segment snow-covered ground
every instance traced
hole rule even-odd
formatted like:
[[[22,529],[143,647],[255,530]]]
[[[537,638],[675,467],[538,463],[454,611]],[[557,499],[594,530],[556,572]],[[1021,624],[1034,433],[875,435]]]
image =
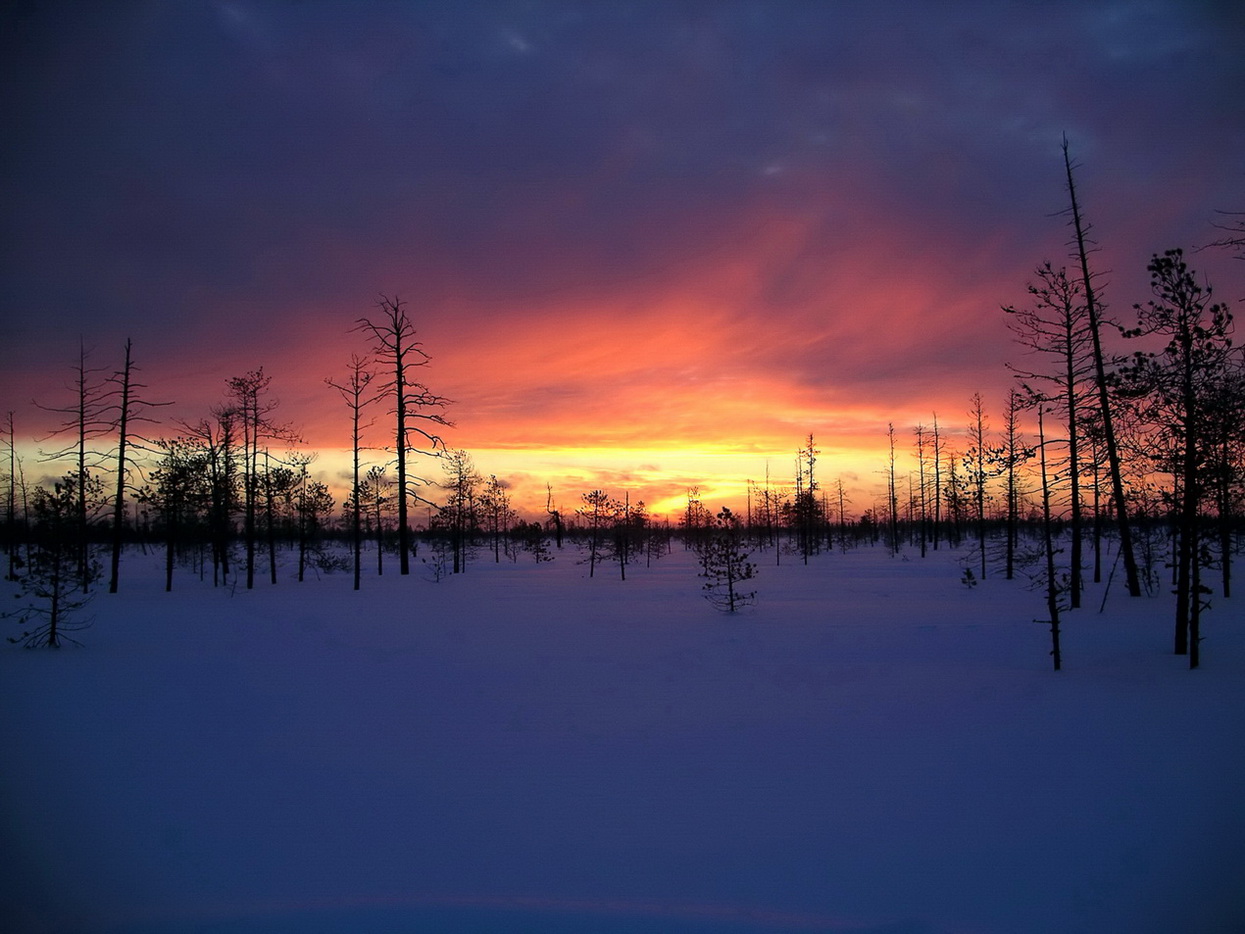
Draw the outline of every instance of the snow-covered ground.
[[[348,574],[237,591],[212,588],[181,572],[173,595],[163,593],[157,558],[128,557],[120,595],[98,595],[83,649],[0,652],[0,929],[21,932],[766,932],[1202,934],[1245,931],[1245,625],[1237,603],[1219,601],[1206,621],[1202,670],[1169,653],[1169,598],[1129,600],[1117,586],[1100,616],[1101,587],[1066,619],[1063,672],[1052,673],[1040,595],[1000,579],[965,588],[953,553],[893,559],[881,548],[817,556],[808,567],[759,555],[758,603],[732,618],[702,600],[694,564],[677,544],[673,555],[620,581],[610,566],[591,580],[567,550],[552,565],[479,563],[440,583],[388,573],[352,593]]]

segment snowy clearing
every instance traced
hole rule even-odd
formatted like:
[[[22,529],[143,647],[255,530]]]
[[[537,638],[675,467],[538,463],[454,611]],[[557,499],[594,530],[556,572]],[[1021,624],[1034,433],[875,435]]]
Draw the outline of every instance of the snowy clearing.
[[[1242,932],[1245,926],[1245,630],[1238,607],[1220,600],[1205,620],[1202,669],[1170,654],[1169,597],[1130,600],[1118,584],[1100,616],[1101,587],[1065,619],[1063,672],[1052,672],[1040,594],[998,578],[965,588],[954,552],[891,559],[883,547],[817,556],[809,566],[759,554],[758,603],[733,617],[717,613],[701,596],[694,561],[676,544],[674,554],[619,581],[608,567],[591,581],[569,547],[551,565],[478,563],[439,583],[389,572],[352,593],[348,574],[246,590],[214,589],[183,572],[166,595],[157,557],[128,556],[121,594],[96,596],[83,649],[1,651],[0,908],[8,931],[57,932],[752,932],[818,931],[911,934]]]

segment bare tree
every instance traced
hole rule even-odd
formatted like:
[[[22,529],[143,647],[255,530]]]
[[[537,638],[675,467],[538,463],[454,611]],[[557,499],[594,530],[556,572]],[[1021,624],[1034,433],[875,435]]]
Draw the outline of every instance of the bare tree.
[[[942,476],[941,469],[943,454],[943,444],[936,413],[933,413],[931,436],[931,446],[933,474],[933,488],[932,492],[933,508],[933,518],[932,539],[933,549],[938,551],[940,539],[940,530],[942,522]]]
[[[898,555],[900,546],[898,522],[898,504],[896,488],[895,465],[895,432],[893,423],[888,423],[889,456],[888,483],[888,502],[891,555]]]
[[[1095,380],[1120,541],[1120,550],[1125,566],[1128,591],[1131,596],[1138,597],[1142,592],[1135,555],[1130,520],[1113,420],[1104,353],[1101,340],[1101,310],[1088,262],[1088,228],[1083,222],[1077,195],[1068,141],[1065,135],[1062,146],[1077,258],[1080,264],[1084,299],[1092,350]]]
[[[1056,574],[1054,537],[1052,527],[1051,496],[1046,454],[1046,442],[1044,426],[1044,400],[1035,399],[1038,411],[1039,439],[1039,455],[1043,510],[1043,551],[1045,563],[1044,583],[1052,644],[1051,654],[1055,671],[1061,670],[1060,625],[1060,588]]]
[[[88,592],[93,578],[91,570],[89,529],[94,512],[102,503],[102,483],[90,473],[103,459],[103,455],[88,443],[106,434],[111,425],[107,417],[105,389],[99,375],[103,369],[87,366],[88,352],[80,339],[72,386],[75,398],[72,404],[62,407],[37,406],[43,410],[65,416],[67,420],[53,430],[47,438],[71,435],[74,442],[56,450],[41,453],[44,460],[59,460],[73,457],[75,461],[75,535],[76,561],[79,586],[84,593]]]
[[[157,403],[142,399],[139,394],[146,386],[134,380],[135,367],[132,356],[132,340],[126,338],[123,367],[107,379],[113,386],[112,407],[116,414],[114,424],[117,432],[116,489],[113,505],[113,537],[111,551],[109,593],[116,593],[118,589],[120,558],[124,537],[125,507],[125,493],[130,472],[132,449],[143,449],[148,442],[134,431],[135,422],[156,423],[146,412],[153,408],[172,404],[167,402]]]
[[[20,484],[19,475],[19,461],[16,453],[14,423],[14,413],[10,410],[6,415],[2,442],[7,450],[8,462],[6,481],[5,549],[7,560],[6,580],[14,581],[18,579],[17,569],[21,562],[19,545],[17,495]]]
[[[1020,394],[1013,390],[1009,394],[1008,404],[1004,417],[1003,442],[994,453],[992,461],[1004,477],[1006,508],[1006,536],[1005,577],[1009,580],[1014,578],[1018,540],[1020,503],[1023,492],[1018,468],[1032,456],[1033,451],[1024,445],[1019,428],[1019,421],[1022,404]]]
[[[564,523],[561,512],[557,507],[553,497],[552,488],[550,484],[546,484],[547,488],[546,514],[550,517],[549,521],[554,530],[556,547],[560,550],[563,544],[564,528]]]
[[[919,424],[913,429],[916,440],[916,448],[918,464],[918,490],[917,494],[920,524],[919,531],[919,544],[922,557],[926,557],[929,538],[927,486],[928,449],[931,445],[930,434],[924,424]]]
[[[810,433],[804,446],[797,452],[796,465],[796,491],[793,506],[793,523],[797,538],[797,545],[804,564],[808,564],[810,555],[818,549],[820,539],[821,509],[817,494],[818,486],[815,476],[815,465],[820,452],[815,446],[814,435]]]
[[[346,403],[351,413],[352,463],[352,479],[351,494],[347,502],[351,515],[351,526],[353,561],[353,590],[360,590],[362,539],[362,506],[360,494],[360,456],[363,428],[370,426],[371,422],[364,425],[362,420],[364,409],[380,400],[380,394],[371,391],[371,385],[376,375],[370,368],[371,360],[352,353],[345,382],[338,382],[326,377],[326,384],[336,390]]]
[[[1054,372],[1011,365],[1011,369],[1025,385],[1036,382],[1054,383],[1060,390],[1051,401],[1059,400],[1068,427],[1066,468],[1070,483],[1070,550],[1071,606],[1076,609],[1081,604],[1083,551],[1083,519],[1081,489],[1081,411],[1085,404],[1085,388],[1091,379],[1094,368],[1087,305],[1081,300],[1082,286],[1068,277],[1065,268],[1055,269],[1048,261],[1037,268],[1035,281],[1027,286],[1033,303],[1027,308],[1004,307],[1004,312],[1011,316],[1010,327],[1028,352],[1053,356],[1057,364]]]
[[[399,565],[401,575],[409,575],[410,531],[408,516],[409,483],[407,453],[418,449],[413,443],[417,437],[428,445],[427,453],[436,454],[445,450],[444,440],[436,433],[436,427],[452,425],[439,411],[449,405],[449,400],[434,393],[413,378],[413,373],[431,361],[416,338],[415,329],[405,310],[405,304],[395,295],[392,300],[382,295],[378,303],[379,310],[375,316],[359,318],[355,329],[371,338],[373,355],[379,363],[389,368],[392,375],[380,387],[381,393],[392,400],[395,420],[395,453],[397,464],[397,485]]]
[[[1231,219],[1224,223],[1216,223],[1212,225],[1226,234],[1206,246],[1226,249],[1235,251],[1237,258],[1245,260],[1245,212],[1235,212],[1221,211],[1220,214]]]

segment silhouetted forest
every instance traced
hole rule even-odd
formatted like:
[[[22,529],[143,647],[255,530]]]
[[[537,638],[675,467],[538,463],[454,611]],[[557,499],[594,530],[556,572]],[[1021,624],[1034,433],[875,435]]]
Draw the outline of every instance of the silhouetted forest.
[[[707,598],[730,613],[757,598],[751,582],[760,563],[800,562],[851,548],[886,548],[894,556],[958,549],[968,588],[992,576],[1030,581],[1044,594],[1057,669],[1061,618],[1081,607],[1086,581],[1114,583],[1133,597],[1173,592],[1173,650],[1198,666],[1202,616],[1217,596],[1231,596],[1233,556],[1239,552],[1245,491],[1245,357],[1232,341],[1232,316],[1178,248],[1150,258],[1151,294],[1118,319],[1106,315],[1065,143],[1071,265],[1036,264],[1024,306],[1002,308],[1015,335],[1014,388],[994,409],[976,393],[959,413],[932,413],[924,424],[878,426],[888,451],[878,495],[868,504],[850,502],[841,478],[830,478],[813,433],[792,450],[793,473],[784,481],[749,482],[743,503],[707,505],[693,486],[680,515],[655,517],[627,491],[547,489],[544,513],[522,515],[513,506],[506,478],[479,473],[469,452],[447,446],[448,401],[420,380],[429,361],[403,300],[385,295],[352,329],[361,342],[341,377],[326,377],[326,399],[335,392],[350,414],[351,480],[340,490],[317,478],[296,426],[283,423],[270,377],[262,368],[225,380],[220,401],[194,421],[162,422],[156,392],[139,382],[135,350],[128,339],[118,368],[98,368],[81,347],[73,368],[72,397],[45,408],[61,420],[52,436],[40,439],[41,471],[55,464],[60,477],[32,484],[18,451],[19,426],[11,410],[4,424],[4,550],[19,608],[8,612],[29,626],[11,641],[50,646],[71,638],[84,604],[107,577],[108,592],[121,590],[126,551],[162,552],[169,591],[183,574],[226,588],[347,571],[357,590],[370,574],[421,572],[433,580],[469,572],[474,562],[582,560],[590,577],[648,566],[675,547],[697,552]],[[1220,244],[1239,250],[1239,237]]]

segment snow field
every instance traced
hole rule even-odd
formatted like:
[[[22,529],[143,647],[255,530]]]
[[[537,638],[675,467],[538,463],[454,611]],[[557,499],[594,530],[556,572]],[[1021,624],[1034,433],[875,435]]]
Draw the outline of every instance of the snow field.
[[[246,590],[214,589],[182,571],[167,595],[156,557],[128,556],[121,595],[99,594],[83,649],[0,652],[0,911],[22,932],[328,931],[883,932],[890,934],[1238,932],[1245,928],[1245,633],[1235,605],[1219,600],[1206,622],[1202,670],[1170,654],[1168,599],[1129,600],[1117,584],[1101,616],[1099,587],[1065,620],[1063,672],[1051,672],[1041,597],[1019,581],[962,586],[956,552],[890,558],[882,548],[816,556],[810,565],[758,553],[757,604],[732,617],[715,612],[701,596],[694,561],[676,545],[674,554],[621,580],[608,564],[591,581],[569,547],[550,565],[479,562],[440,583],[390,570],[353,593],[348,574]]]

